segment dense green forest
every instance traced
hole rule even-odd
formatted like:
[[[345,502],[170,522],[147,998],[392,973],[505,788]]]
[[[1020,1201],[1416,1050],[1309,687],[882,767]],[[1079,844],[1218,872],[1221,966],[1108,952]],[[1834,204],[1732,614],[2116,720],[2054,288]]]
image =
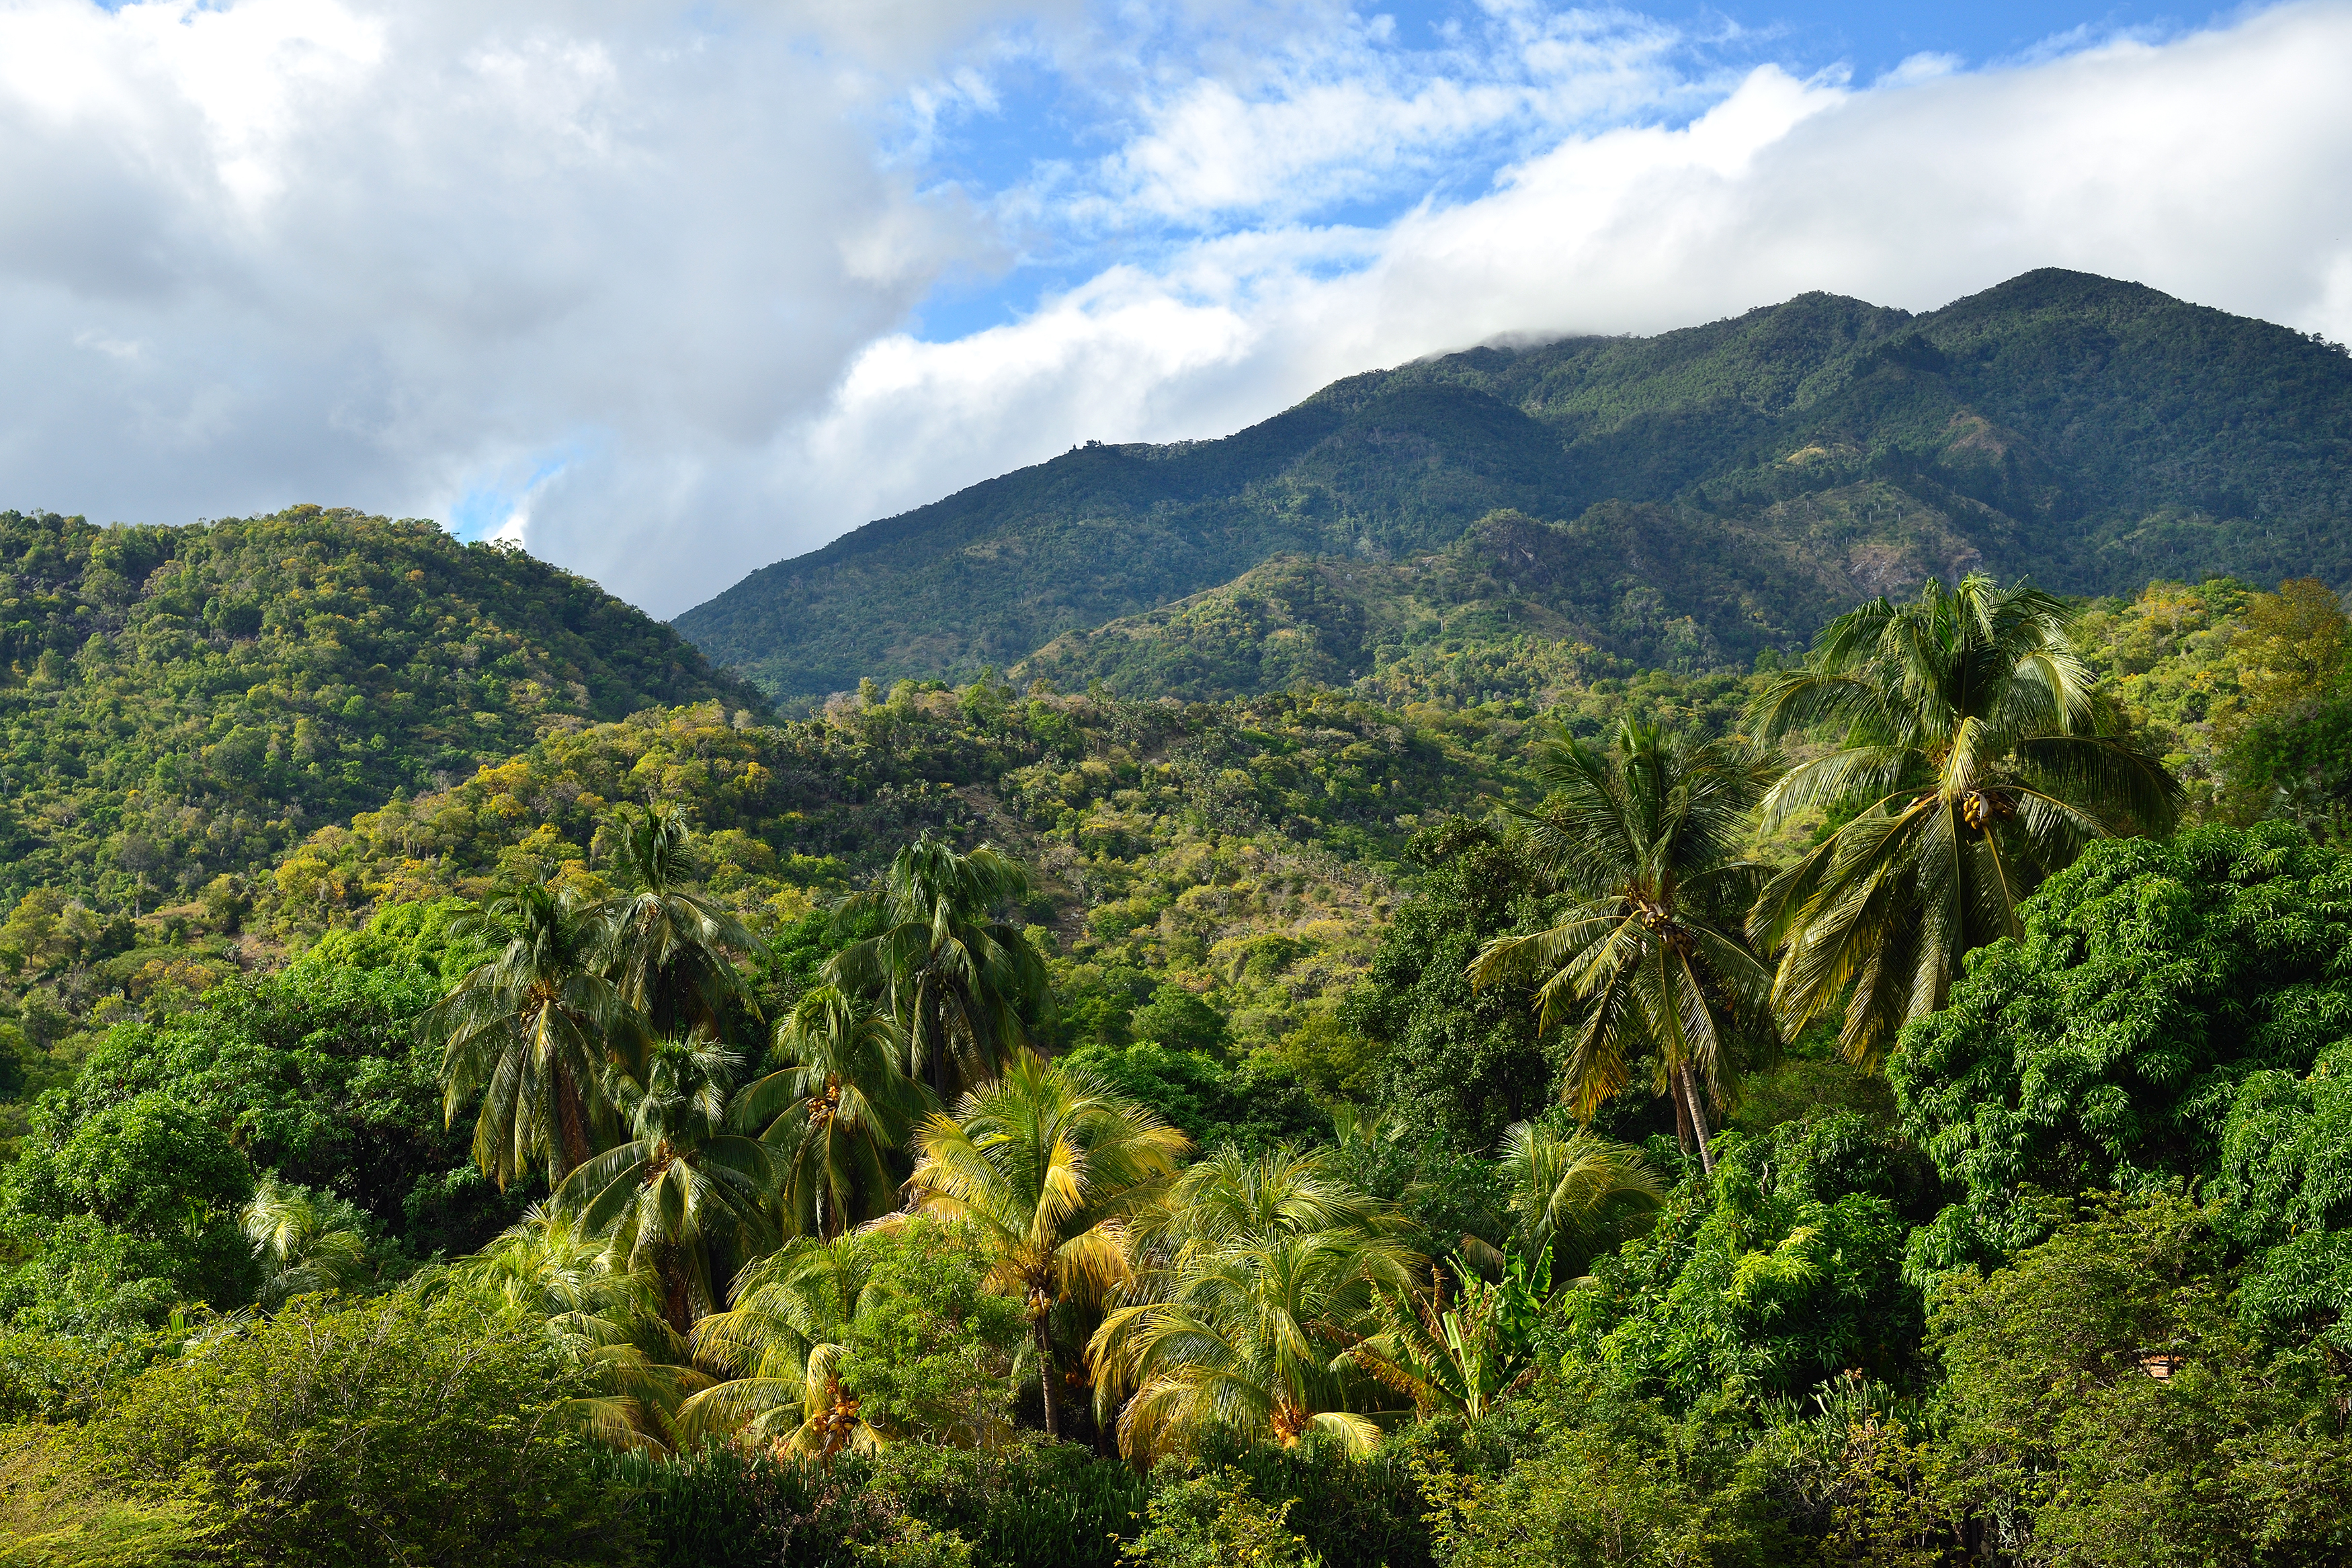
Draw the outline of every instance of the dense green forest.
[[[869,677],[968,680],[987,664],[1005,669],[1060,638],[1234,583],[1210,612],[1312,624],[1327,634],[1277,664],[1331,679],[1365,674],[1373,650],[1326,601],[1373,622],[1396,590],[1336,566],[1406,565],[1454,546],[1477,518],[1512,509],[1561,530],[1537,591],[1587,642],[1641,664],[1748,663],[1761,651],[1799,652],[1820,622],[1858,600],[1979,567],[2077,593],[2130,594],[2154,578],[2352,580],[2345,521],[2352,516],[2352,358],[2287,329],[2187,304],[2137,285],[2045,269],[1921,316],[1819,294],[1658,338],[1572,339],[1525,349],[1481,349],[1349,379],[1233,437],[1161,446],[1089,444],[761,570],[676,622],[698,646],[782,698],[805,703]],[[1055,656],[1077,671],[1112,674],[1122,661],[1064,643]],[[1170,678],[1203,696],[1227,674],[1178,663]],[[1470,539],[1438,577],[1492,566]],[[1283,555],[1305,559],[1258,582],[1234,580]]]
[[[2352,1547],[2344,1332],[2352,1279],[2339,994],[2351,946],[2345,615],[2324,584],[2210,581],[2073,603],[1980,580],[1843,617],[1811,653],[1738,673],[1633,670],[1589,647],[1473,620],[1477,596],[1359,591],[1414,636],[1370,669],[1191,703],[995,678],[866,685],[789,723],[717,691],[678,706],[530,715],[530,740],[476,767],[394,773],[373,800],[169,888],[66,877],[26,889],[0,930],[17,1109],[0,1205],[0,1563],[1246,1563],[1458,1568],[1546,1563],[2334,1563]],[[359,560],[386,538],[346,518]]]
[[[273,517],[177,528],[91,526],[79,518],[0,513],[0,704],[6,755],[0,758],[0,889],[12,900],[40,885],[138,909],[186,901],[216,876],[266,862],[314,824],[458,778],[522,749],[551,722],[618,718],[650,706],[714,700],[763,713],[757,694],[709,666],[674,634],[584,580],[496,546],[462,546],[430,521],[397,522],[307,507]]]
[[[1582,632],[1605,604],[1509,551],[1547,526],[1504,517],[1431,561],[1296,561],[998,677],[873,681],[782,722],[663,632],[528,559],[346,514],[300,514],[163,537],[133,594],[106,582],[108,531],[37,519],[83,561],[14,693],[121,724],[13,776],[50,834],[0,926],[10,1116],[0,1211],[0,1563],[1274,1564],[2334,1563],[2352,1550],[2345,1314],[2352,1291],[2340,992],[2351,947],[2347,620],[2322,583],[2158,582],[2127,598],[2069,601],[1979,579],[1846,613],[1803,654],[1614,654]],[[121,846],[175,756],[181,811],[268,800],[271,831],[130,864]],[[246,642],[214,607],[271,559],[287,573]],[[254,770],[216,775],[206,738],[269,725]],[[214,587],[183,616],[171,584],[200,570]],[[395,589],[437,569],[464,593]]]

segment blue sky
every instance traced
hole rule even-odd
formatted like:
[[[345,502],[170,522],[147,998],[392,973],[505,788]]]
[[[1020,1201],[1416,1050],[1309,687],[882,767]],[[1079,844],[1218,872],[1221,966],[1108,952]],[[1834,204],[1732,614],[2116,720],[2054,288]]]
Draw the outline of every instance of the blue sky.
[[[1947,68],[1971,69],[2038,59],[2096,40],[2117,37],[2160,38],[2181,28],[2184,14],[2147,5],[1987,3],[1966,5],[1652,5],[1620,9],[1618,31],[1662,26],[1677,36],[1661,55],[1693,78],[1743,72],[1770,61],[1802,78],[1827,76],[1868,85],[1928,56]],[[1018,52],[1000,66],[986,105],[960,104],[924,125],[905,162],[933,185],[989,202],[1037,185],[1041,170],[1080,168],[1112,150],[1131,124],[1132,107]],[[908,325],[922,339],[943,342],[1019,318],[1040,298],[1120,261],[1150,258],[1203,235],[1232,232],[1231,221],[1143,222],[1118,228],[1055,225],[1049,211],[1023,234],[1027,243],[1010,266],[943,277]],[[1483,189],[1499,168],[1529,151],[1529,139],[1501,126],[1449,143],[1442,167],[1413,167],[1313,206],[1301,214],[1319,223],[1377,227],[1422,201],[1457,199]],[[1439,76],[1458,67],[1465,45],[1499,45],[1497,17],[1470,0],[1413,0],[1355,7],[1354,22],[1391,23],[1370,46],[1408,75]],[[1612,105],[1581,121],[1584,128],[1629,120],[1678,126],[1713,104],[1713,95],[1695,92],[1683,99]],[[1202,42],[1186,28],[1131,29],[1139,52],[1157,64]]]
[[[2093,270],[2344,340],[2352,321],[2352,0],[2170,12],[2141,6],[1806,5],[1576,8],[1549,0],[0,0],[0,504],[161,523],[314,502],[441,519],[469,537],[501,535],[667,616],[758,567],[1087,440],[1159,441],[1227,434],[1344,375],[1500,338],[1672,329],[1822,288],[1924,311],[2042,265]]]

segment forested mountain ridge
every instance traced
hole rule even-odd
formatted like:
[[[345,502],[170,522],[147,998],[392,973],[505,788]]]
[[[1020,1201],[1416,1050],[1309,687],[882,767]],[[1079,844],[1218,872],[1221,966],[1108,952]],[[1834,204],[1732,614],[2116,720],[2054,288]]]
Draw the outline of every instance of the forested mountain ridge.
[[[1445,549],[1391,559],[1282,555],[1217,588],[1148,612],[1064,634],[1012,668],[1015,679],[1043,676],[1069,690],[1100,679],[1116,694],[1206,701],[1289,689],[1297,684],[1347,687],[1395,707],[1420,701],[1475,705],[1504,696],[1549,704],[1595,677],[1643,668],[1686,671],[1750,663],[1757,650],[1801,643],[1821,605],[1864,599],[1892,582],[1959,574],[1977,558],[1934,514],[1892,485],[1871,483],[1771,507],[1766,521],[1789,521],[1794,539],[1688,508],[1603,502],[1570,524],[1547,524],[1513,510],[1487,514]],[[1822,532],[1844,529],[1852,567],[1808,547]]]
[[[1653,339],[1580,338],[1522,349],[1486,348],[1350,378],[1231,438],[1164,446],[1088,446],[848,535],[818,551],[761,570],[675,622],[711,655],[784,696],[845,689],[862,676],[956,674],[1017,661],[1063,633],[1146,612],[1225,583],[1278,554],[1381,560],[1441,550],[1497,508],[1596,534],[1591,579],[1622,604],[1597,622],[1693,620],[1726,660],[1801,644],[1811,625],[1853,599],[1979,565],[2074,592],[2131,592],[2152,577],[2351,575],[2352,359],[2290,329],[2184,303],[2147,287],[2050,269],[1920,316],[1819,294]],[[1611,503],[1644,507],[1628,546]],[[1655,658],[1637,634],[1608,651]]]
[[[56,515],[0,514],[0,895],[43,886],[129,906],[184,899],[219,874],[252,870],[316,825],[459,777],[526,747],[549,723],[615,719],[651,706],[716,700],[757,713],[765,703],[667,629],[589,582],[513,550],[457,542],[436,525],[302,506],[275,516],[183,527],[102,527]]]

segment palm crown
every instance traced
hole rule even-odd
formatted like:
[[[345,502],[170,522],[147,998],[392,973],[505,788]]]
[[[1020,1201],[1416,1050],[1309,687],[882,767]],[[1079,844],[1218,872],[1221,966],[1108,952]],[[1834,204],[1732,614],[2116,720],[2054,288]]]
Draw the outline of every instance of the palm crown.
[[[774,1153],[781,1167],[780,1204],[800,1232],[829,1238],[888,1204],[894,1188],[888,1153],[904,1145],[915,1118],[927,1108],[929,1094],[903,1072],[901,1037],[894,1022],[869,1004],[830,986],[817,986],[803,996],[776,1031],[776,1049],[793,1064],[742,1087],[730,1106],[730,1120],[740,1129],[754,1131]]]
[[[659,1042],[647,1055],[642,1078],[617,1071],[607,1074],[607,1092],[628,1118],[630,1137],[575,1168],[557,1188],[552,1199],[559,1207],[578,1210],[584,1228],[608,1237],[613,1258],[623,1266],[651,1265],[663,1282],[663,1316],[682,1333],[691,1328],[695,1315],[717,1305],[709,1270],[712,1249],[739,1254],[770,1229],[764,1202],[772,1167],[766,1148],[756,1140],[727,1131],[724,1117],[727,1092],[740,1063],[730,1052],[705,1041]]]
[[[714,1037],[725,1033],[730,1009],[739,1008],[756,1017],[759,1010],[729,953],[756,951],[758,939],[718,902],[686,885],[694,873],[686,822],[676,811],[657,806],[642,814],[623,817],[614,836],[616,867],[628,890],[601,904],[610,977],[623,998],[640,1012],[657,1034],[682,1034],[697,1029]]]
[[[1116,1427],[1122,1453],[1139,1461],[1190,1448],[1213,1427],[1290,1445],[1318,1431],[1359,1452],[1377,1438],[1377,1425],[1360,1406],[1381,1388],[1354,1353],[1381,1291],[1405,1293],[1425,1261],[1399,1237],[1402,1225],[1391,1207],[1355,1189],[1338,1175],[1328,1152],[1303,1153],[1284,1146],[1253,1158],[1228,1145],[1185,1170],[1136,1225],[1138,1272],[1089,1343],[1098,1414],[1124,1404]]]
[[[508,938],[496,957],[467,973],[421,1020],[424,1035],[442,1044],[446,1118],[479,1092],[473,1152],[478,1166],[503,1186],[541,1163],[555,1180],[591,1156],[615,1116],[602,1091],[603,1077],[622,1046],[634,1041],[634,1015],[619,991],[602,973],[606,929],[595,914],[567,891],[526,882],[461,918],[459,931],[486,930]]]
[[[984,845],[966,855],[927,832],[897,853],[878,892],[853,899],[846,915],[877,908],[888,924],[879,935],[848,946],[831,962],[831,976],[845,990],[887,994],[890,1013],[901,1022],[910,1076],[929,1070],[935,1094],[944,1102],[956,1077],[975,1078],[992,1069],[1024,1041],[1023,1013],[1042,1011],[1047,998],[1046,970],[1019,925],[994,917],[995,908],[1028,891],[1028,876],[1020,863]]]
[[[861,1402],[838,1375],[844,1332],[872,1302],[871,1232],[821,1241],[804,1237],[750,1264],[736,1282],[730,1309],[704,1317],[695,1327],[692,1339],[698,1358],[729,1376],[684,1402],[679,1413],[679,1431],[688,1440],[735,1431],[794,1450],[827,1457],[845,1448],[871,1449],[882,1437],[859,1413]]]
[[[1508,977],[1532,980],[1546,1030],[1580,1004],[1565,1071],[1564,1089],[1580,1117],[1587,1118],[1628,1084],[1636,1054],[1654,1051],[1657,1091],[1675,1095],[1678,1124],[1708,1163],[1706,1102],[1724,1099],[1738,1035],[1768,1020],[1769,975],[1740,939],[1737,919],[1762,873],[1729,852],[1762,786],[1763,764],[1718,741],[1687,747],[1658,727],[1627,720],[1608,754],[1570,737],[1551,743],[1538,758],[1538,774],[1554,793],[1543,810],[1524,814],[1529,843],[1552,876],[1583,898],[1546,930],[1492,940],[1470,968],[1480,986]]]
[[[2020,927],[2017,907],[2046,874],[2070,862],[2088,840],[2126,831],[2168,832],[2179,812],[2182,790],[2158,759],[2126,736],[2067,640],[2072,614],[2061,600],[2022,583],[2003,591],[1978,573],[1948,591],[1930,580],[1916,601],[1898,607],[1883,599],[1842,616],[1822,632],[1808,666],[1780,678],[1754,702],[1750,715],[1764,739],[1828,726],[1841,730],[1834,751],[1790,768],[1761,801],[1764,828],[1820,807],[1850,819],[1766,888],[1748,922],[1759,948],[1781,952],[1771,997],[1784,1027],[1794,1031],[1847,997],[1840,1042],[1850,1058],[1864,1064],[1882,1059],[1902,1024],[1943,1006],[1963,955]]]
[[[1092,1077],[1024,1050],[1009,1061],[1003,1075],[966,1095],[951,1115],[935,1112],[918,1133],[919,1161],[908,1184],[920,1206],[974,1221],[993,1255],[992,1282],[1025,1302],[1041,1376],[1047,1434],[1058,1435],[1057,1364],[1049,1320],[1053,1307],[1066,1300],[1093,1296],[1129,1277],[1127,1223],[1171,1174],[1191,1141],[1147,1109],[1112,1093]]]

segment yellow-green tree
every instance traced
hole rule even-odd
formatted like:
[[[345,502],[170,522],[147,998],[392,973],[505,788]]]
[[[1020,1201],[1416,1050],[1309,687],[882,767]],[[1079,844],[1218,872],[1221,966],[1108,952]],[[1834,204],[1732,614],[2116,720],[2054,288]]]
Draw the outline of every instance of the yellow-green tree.
[[[1191,1141],[1148,1109],[1112,1092],[1093,1077],[1024,1050],[1007,1062],[1003,1074],[966,1094],[953,1110],[929,1116],[918,1134],[919,1160],[908,1184],[919,1207],[968,1219],[976,1226],[992,1258],[992,1280],[1024,1303],[1041,1380],[1046,1431],[1058,1437],[1060,1365],[1049,1322],[1054,1308],[1064,1301],[1094,1298],[1129,1277],[1129,1223],[1171,1176]]]

